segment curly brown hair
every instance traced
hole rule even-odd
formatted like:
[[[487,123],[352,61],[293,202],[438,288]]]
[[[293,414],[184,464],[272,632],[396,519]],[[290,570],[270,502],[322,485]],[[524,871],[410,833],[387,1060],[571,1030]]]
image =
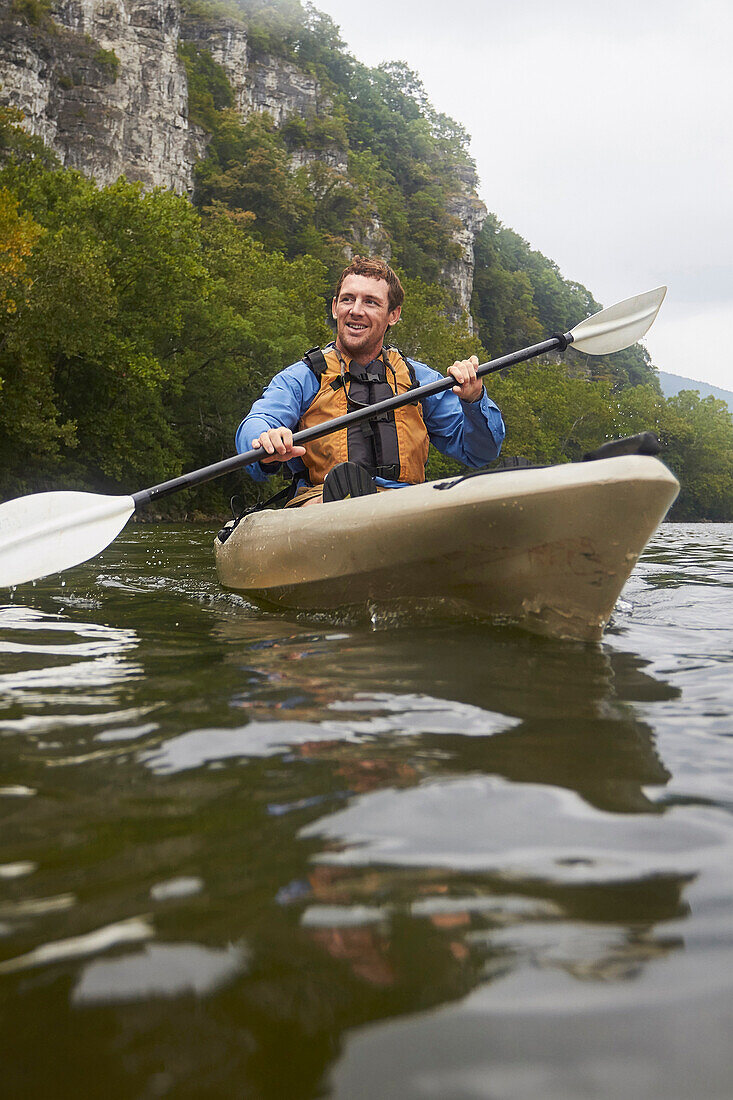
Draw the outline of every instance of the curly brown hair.
[[[341,273],[334,294],[334,299],[338,301],[342,283],[347,276],[357,275],[385,281],[388,285],[388,303],[390,312],[402,305],[404,300],[404,290],[398,276],[386,262],[377,257],[371,258],[356,255]]]

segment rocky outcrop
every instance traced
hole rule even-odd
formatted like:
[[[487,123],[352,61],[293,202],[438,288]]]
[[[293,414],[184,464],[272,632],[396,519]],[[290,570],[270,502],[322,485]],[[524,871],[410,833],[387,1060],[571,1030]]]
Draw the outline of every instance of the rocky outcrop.
[[[0,55],[0,76],[4,99],[23,110],[28,128],[42,138],[55,150],[64,165],[77,168],[105,185],[123,174],[148,186],[160,185],[181,192],[192,191],[193,167],[205,148],[205,134],[189,125],[186,74],[177,52],[180,16],[176,0],[57,0],[50,15],[33,26],[13,17],[12,9],[5,7]]]
[[[235,105],[244,119],[254,111],[268,111],[278,127],[290,116],[295,115],[305,118],[329,112],[332,101],[322,93],[318,79],[300,70],[288,60],[251,50],[245,26],[230,19],[206,20],[187,18],[183,21],[182,34],[186,40],[195,43],[198,48],[207,50],[215,62],[222,67],[233,90]]]
[[[0,100],[22,109],[26,125],[57,153],[63,163],[108,184],[123,174],[147,187],[160,186],[192,195],[195,165],[205,154],[208,136],[189,120],[187,74],[178,50],[181,39],[193,43],[222,67],[233,90],[235,107],[244,118],[254,112],[268,111],[278,127],[294,116],[308,120],[328,115],[334,106],[313,75],[301,70],[292,61],[254,49],[243,24],[229,17],[182,16],[178,0],[51,0],[48,10],[40,0],[37,23],[17,14],[11,0],[0,0]],[[470,314],[474,264],[474,241],[487,214],[476,194],[474,170],[467,164],[459,173],[456,191],[447,204],[454,226],[455,256],[443,265],[442,278],[454,293],[454,319]],[[361,213],[344,232],[345,251],[390,256],[390,242],[375,206],[367,196],[360,196]],[[335,145],[322,149],[294,149],[291,153],[291,170],[309,169],[317,160],[338,185],[351,187],[346,152]],[[324,173],[313,172],[313,188],[317,187]]]
[[[28,128],[55,150],[64,165],[77,168],[105,184],[123,174],[148,186],[155,185],[192,192],[194,166],[206,150],[206,134],[189,122],[186,72],[177,50],[181,36],[207,50],[225,72],[233,90],[236,106],[244,118],[254,111],[267,110],[279,126],[292,114],[307,118],[330,110],[331,104],[315,78],[284,59],[250,52],[245,26],[233,20],[185,20],[183,28],[178,0],[55,0],[50,14],[34,25],[15,15],[9,0],[1,0],[0,81],[2,99],[23,110]]]
[[[310,75],[302,72],[289,62],[262,54],[254,60],[250,70],[250,77],[243,109],[245,115],[248,111],[265,110],[272,115],[276,124],[280,125],[292,114],[308,117],[326,112],[331,108],[331,100],[322,96],[318,81]]]
[[[450,196],[447,202],[447,211],[454,220],[455,226],[453,239],[457,247],[458,256],[443,266],[441,273],[443,281],[451,287],[456,304],[451,312],[451,320],[457,320],[466,314],[470,331],[474,331],[473,320],[470,311],[475,263],[474,244],[487,216],[487,209],[481,200],[475,195],[466,190]]]
[[[294,150],[290,156],[290,164],[293,171],[299,168],[306,167],[316,162],[326,165],[330,169],[346,178],[348,173],[348,161],[346,152],[335,146],[331,146],[326,149],[318,151],[304,148]]]
[[[214,61],[223,68],[233,92],[235,106],[243,115],[248,109],[249,96],[247,91],[250,56],[246,28],[240,23],[224,17],[216,20],[186,16],[182,19],[181,36],[185,41],[193,43],[198,49],[208,51]]]
[[[387,262],[391,261],[391,246],[389,236],[382,224],[377,209],[370,211],[351,228],[351,240],[353,244],[349,244],[345,250],[349,259],[356,255],[371,256],[378,256]]]

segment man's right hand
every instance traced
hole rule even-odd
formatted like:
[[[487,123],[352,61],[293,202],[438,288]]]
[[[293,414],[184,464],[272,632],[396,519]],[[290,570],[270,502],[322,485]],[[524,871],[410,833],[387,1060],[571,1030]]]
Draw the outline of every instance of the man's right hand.
[[[277,462],[286,462],[291,459],[305,454],[305,447],[293,445],[293,434],[290,429],[283,427],[281,428],[274,428],[262,433],[258,438],[252,440],[251,445],[253,449],[262,448],[265,453],[259,461],[262,465]]]

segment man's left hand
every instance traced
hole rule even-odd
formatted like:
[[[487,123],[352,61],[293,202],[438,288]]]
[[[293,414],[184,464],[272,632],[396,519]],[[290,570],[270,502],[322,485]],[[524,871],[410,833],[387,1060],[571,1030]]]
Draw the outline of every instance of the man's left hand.
[[[483,390],[483,383],[476,375],[476,369],[479,365],[477,356],[473,356],[466,360],[456,362],[448,370],[448,374],[452,375],[457,384],[452,388],[462,401],[469,403],[477,402],[481,397]]]

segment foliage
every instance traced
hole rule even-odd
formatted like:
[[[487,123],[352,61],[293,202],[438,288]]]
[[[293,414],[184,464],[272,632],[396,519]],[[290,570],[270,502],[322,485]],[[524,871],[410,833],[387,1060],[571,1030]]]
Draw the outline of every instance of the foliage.
[[[25,263],[42,231],[30,215],[18,213],[18,200],[4,187],[0,192],[0,315],[16,312],[18,298],[23,297],[30,288],[30,279],[26,272]]]
[[[501,262],[496,241],[496,232],[492,232],[492,219],[488,218],[476,241],[473,298],[472,305],[480,336],[493,357],[536,343],[544,337],[546,331],[541,324],[528,272],[520,269],[511,270]]]
[[[234,97],[231,87],[224,71],[213,59],[209,51],[198,48],[193,43],[180,41],[178,51],[186,69],[188,88],[188,106],[190,119],[212,133],[218,124],[217,112],[225,108],[231,108],[234,104]]]
[[[348,126],[348,117],[337,106],[329,116],[313,115],[305,118],[293,113],[283,124],[280,131],[289,151],[304,150],[328,155],[336,151],[342,151],[348,148],[347,130]]]
[[[324,320],[323,300],[326,293],[326,271],[317,260],[306,256],[290,263],[282,254],[270,252],[225,212],[220,211],[207,218],[202,231],[203,258],[217,301],[217,316],[200,330],[201,345],[194,346],[183,386],[175,401],[177,428],[188,442],[189,461],[197,466],[231,454],[234,429],[275,372],[283,366],[298,360],[308,348],[326,342],[330,335]]]
[[[486,354],[479,339],[471,334],[465,318],[459,322],[450,322],[446,316],[451,297],[444,288],[434,284],[428,284],[417,278],[409,278],[402,273],[401,278],[406,294],[402,315],[398,324],[388,335],[389,342],[397,345],[404,354],[444,372],[454,361],[476,355],[482,362]],[[431,444],[427,470],[428,479],[436,479],[454,474],[460,470],[459,464],[441,455]]]
[[[113,81],[116,80],[119,72],[120,60],[114,50],[99,48],[94,56],[94,61],[108,69]]]
[[[481,337],[494,355],[502,354],[514,348],[536,342],[552,333],[565,332],[601,308],[587,289],[579,283],[563,279],[556,264],[528,245],[518,234],[502,225],[495,215],[489,215],[477,239],[473,307]],[[616,388],[628,385],[650,384],[658,387],[657,377],[646,350],[637,344],[621,352],[605,356],[588,356],[569,348],[566,359],[577,371],[596,379],[606,379]]]
[[[11,9],[14,15],[18,16],[26,20],[30,24],[34,26],[50,23],[51,7],[52,9],[51,0],[12,0]]]
[[[251,233],[269,247],[294,254],[293,241],[309,220],[313,204],[305,189],[290,171],[288,157],[283,138],[267,115],[253,115],[243,124],[234,110],[228,109],[221,114],[220,121],[212,137],[207,158],[197,168],[197,197],[204,209],[217,202],[234,211],[247,212],[252,215]]]
[[[712,397],[701,399],[697,391],[682,391],[666,401],[660,425],[660,437],[666,444],[665,459],[680,480],[682,490],[673,514],[677,519],[691,519],[704,518],[721,521],[730,520],[733,515],[733,419],[724,402]]]
[[[543,364],[532,363],[518,366],[507,372],[505,377],[496,377],[487,385],[492,397],[501,408],[507,425],[507,442],[504,447],[504,455],[520,455],[540,464],[561,462],[581,458],[584,453],[596,447],[610,434],[610,388],[607,382],[594,382],[586,378],[573,377],[564,364],[551,363]]]
[[[455,307],[441,274],[459,254],[455,198],[470,198],[476,177],[464,128],[433,109],[418,76],[400,61],[369,69],[348,54],[330,17],[292,0],[186,0],[186,18],[241,19],[255,59],[275,54],[317,78],[321,91],[311,113],[289,116],[279,128],[266,112],[241,119],[225,72],[195,40],[181,43],[180,52],[188,74],[190,118],[210,134],[207,155],[197,169],[195,207],[185,197],[121,181],[104,188],[61,166],[44,144],[24,130],[20,113],[0,106],[0,490],[6,494],[64,485],[128,491],[231,454],[234,428],[272,374],[330,336],[324,319],[334,277],[354,249],[380,250],[398,266],[407,294],[402,320],[390,337],[403,352],[440,369],[472,353],[485,360],[572,327],[600,307],[586,287],[563,278],[556,265],[490,214],[476,242],[472,332],[468,317],[452,323]],[[611,357],[588,358],[570,349],[561,362],[534,362],[488,380],[487,388],[504,412],[508,430],[504,452],[543,463],[573,460],[608,438],[653,428],[665,445],[664,457],[684,485],[674,514],[680,518],[733,519],[733,425],[723,403],[688,391],[665,401],[646,352],[636,347]],[[197,490],[196,504],[217,510],[240,479],[250,497],[255,491],[245,476]],[[456,467],[431,450],[428,475],[439,478]],[[16,0],[31,18],[46,11],[45,0]],[[94,59],[115,71],[115,55],[101,50]],[[174,512],[187,504],[177,495],[163,506]]]
[[[475,355],[485,360],[485,351],[478,337],[471,334],[465,319],[461,322],[450,322],[446,315],[450,294],[443,288],[434,284],[427,284],[420,279],[408,277],[401,272],[401,280],[405,289],[405,302],[398,326],[390,333],[390,340],[398,345],[403,353],[443,371],[456,360]]]
[[[351,242],[346,235],[348,225],[357,220],[359,208],[358,193],[347,179],[324,160],[312,159],[293,172],[290,159],[290,147],[319,153],[344,147],[346,140],[343,117],[290,118],[282,128],[277,128],[267,113],[253,114],[244,122],[231,106],[232,94],[222,70],[206,53],[187,43],[183,50],[193,96],[192,117],[212,133],[206,157],[197,167],[197,204],[205,211],[219,205],[249,217],[251,235],[271,249],[277,249],[290,257],[312,255],[324,263],[332,276],[344,265]]]
[[[326,273],[316,260],[303,258],[292,264],[252,239],[232,215],[214,214],[205,223],[186,199],[161,190],[148,192],[123,180],[101,190],[74,172],[9,161],[0,172],[0,195],[11,195],[9,219],[34,230],[33,246],[23,258],[28,275],[15,311],[0,320],[0,374],[4,381],[0,409],[0,469],[6,494],[61,483],[130,490],[230,452],[235,426],[272,371],[326,337],[322,306]]]
[[[184,24],[225,18],[237,21],[242,19],[242,11],[236,0],[182,0],[181,9]]]
[[[0,167],[10,159],[16,162],[34,160],[49,167],[58,164],[58,160],[53,152],[46,147],[42,139],[27,132],[22,126],[23,114],[16,108],[0,105]]]
[[[474,168],[467,151],[468,135],[461,126],[432,108],[419,77],[402,63],[388,63],[370,70],[347,55],[333,20],[311,6],[285,0],[266,4],[241,0],[237,12],[247,27],[248,44],[254,55],[271,54],[284,57],[317,76],[328,97],[310,117],[290,116],[278,131],[267,116],[251,116],[244,124],[222,96],[217,102],[216,89],[225,80],[221,69],[192,41],[181,47],[191,90],[191,117],[212,134],[207,156],[197,173],[196,203],[204,208],[215,200],[254,214],[253,232],[265,243],[293,256],[307,252],[321,257],[333,276],[346,259],[358,233],[353,227],[378,209],[392,258],[414,276],[436,282],[447,262],[461,254],[454,235],[459,226],[446,205],[449,195],[464,190],[464,181],[474,179]],[[349,153],[349,178],[340,177],[337,212],[331,208],[332,187],[324,209],[322,181],[316,169],[290,173],[290,157],[296,153],[320,156],[322,167],[334,152]]]

